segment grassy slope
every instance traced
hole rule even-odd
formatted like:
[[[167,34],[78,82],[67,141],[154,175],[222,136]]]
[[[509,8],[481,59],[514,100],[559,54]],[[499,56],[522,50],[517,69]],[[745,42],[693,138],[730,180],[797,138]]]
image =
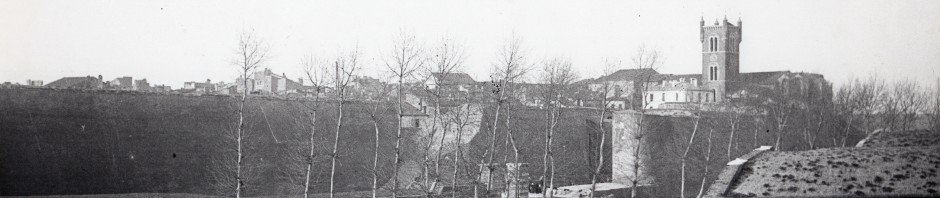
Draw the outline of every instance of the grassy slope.
[[[100,194],[146,192],[168,192],[209,194],[213,191],[207,176],[211,156],[221,153],[218,143],[226,129],[234,128],[235,99],[221,96],[189,96],[37,89],[0,89],[0,145],[0,195],[75,194]],[[250,194],[280,194],[285,181],[278,177],[278,171],[286,168],[286,155],[293,145],[302,144],[307,138],[307,126],[301,124],[309,113],[301,102],[255,98],[250,101],[247,110],[247,131],[256,145],[252,159],[265,162],[261,179],[250,187]],[[371,186],[371,174],[363,164],[371,165],[373,129],[362,104],[351,104],[340,145],[338,183],[337,188],[342,191],[363,190]],[[335,126],[333,104],[323,105],[320,113],[317,140],[320,155],[325,155],[332,144],[332,131]],[[315,167],[314,192],[323,192],[328,188],[329,165],[327,161]],[[382,150],[390,151],[392,146],[391,132],[394,127],[394,116],[387,114],[382,117],[383,138]],[[388,154],[382,154],[382,161],[391,161]]]
[[[730,129],[730,118],[727,114],[705,113],[699,123],[699,128],[696,134],[686,162],[686,195],[697,195],[701,184],[703,176],[707,177],[705,186],[706,190],[712,181],[716,179],[718,174],[729,160],[738,157],[761,145],[773,145],[776,136],[768,122],[755,117],[742,116],[735,129],[735,135],[732,141],[730,159],[727,151],[729,143]],[[654,179],[654,188],[649,192],[656,195],[671,196],[678,196],[681,184],[681,158],[687,146],[694,127],[694,119],[656,116],[649,116],[647,124],[649,131],[645,147],[651,151],[652,160],[646,169]],[[781,146],[783,150],[804,150],[809,149],[798,130],[791,129],[783,135]],[[832,131],[820,130],[816,147],[832,147],[831,141],[834,137]],[[707,164],[705,156],[708,151],[707,141],[709,132],[713,133],[710,159]],[[849,146],[863,137],[853,136],[849,140]],[[706,163],[709,168],[708,175],[703,175]],[[793,122],[793,127],[802,124]]]
[[[940,195],[940,178],[937,171],[940,167],[940,147],[904,147],[819,149],[810,151],[794,152],[774,152],[758,158],[748,166],[739,184],[732,193],[741,195],[762,196],[865,196],[930,195],[935,196]]]

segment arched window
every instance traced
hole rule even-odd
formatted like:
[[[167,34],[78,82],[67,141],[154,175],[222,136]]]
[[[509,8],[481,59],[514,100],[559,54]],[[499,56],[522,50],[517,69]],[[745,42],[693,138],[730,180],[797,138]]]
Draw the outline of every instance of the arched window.
[[[666,93],[662,93],[661,96],[661,101],[665,101],[665,97]]]
[[[717,66],[711,66],[709,69],[709,80],[718,80],[718,70]]]
[[[716,45],[715,40],[717,40],[713,37],[709,39],[710,43],[709,41],[709,51],[712,52],[716,51],[715,49]]]
[[[709,51],[714,52],[720,51],[719,50],[719,37],[711,37],[709,40]]]

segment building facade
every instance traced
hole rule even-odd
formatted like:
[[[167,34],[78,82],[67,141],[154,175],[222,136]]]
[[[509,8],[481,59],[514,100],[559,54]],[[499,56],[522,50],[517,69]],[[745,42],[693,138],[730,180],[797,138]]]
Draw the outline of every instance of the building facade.
[[[742,23],[740,19],[734,24],[730,23],[726,18],[707,26],[704,19],[700,20],[701,66],[701,73],[676,75],[672,74],[661,74],[651,69],[627,69],[618,71],[610,75],[601,77],[590,83],[589,88],[593,91],[606,91],[605,95],[613,101],[608,106],[616,109],[622,105],[631,108],[658,109],[685,109],[724,104],[738,98],[753,97],[764,97],[769,94],[763,94],[759,96],[753,93],[767,93],[800,94],[808,100],[826,101],[832,96],[830,83],[820,74],[784,71],[741,73],[740,56],[740,45],[742,41]]]
[[[285,74],[279,75],[276,74],[266,67],[263,71],[259,71],[254,73],[249,77],[247,85],[249,87],[245,87],[244,80],[240,77],[236,80],[237,84],[237,90],[239,93],[246,89],[251,93],[264,94],[281,95],[298,92],[298,90],[303,90],[302,80],[294,81],[287,78]]]

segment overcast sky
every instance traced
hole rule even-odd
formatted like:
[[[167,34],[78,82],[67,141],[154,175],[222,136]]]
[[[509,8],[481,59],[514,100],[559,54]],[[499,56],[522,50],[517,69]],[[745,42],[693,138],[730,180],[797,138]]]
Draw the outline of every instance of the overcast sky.
[[[446,35],[461,42],[468,53],[464,70],[479,81],[486,80],[498,46],[514,34],[521,38],[533,62],[550,57],[563,56],[571,58],[582,78],[598,77],[604,57],[629,60],[639,46],[644,44],[659,49],[666,58],[660,73],[699,73],[701,62],[698,22],[702,16],[708,25],[726,16],[730,22],[743,21],[741,56],[741,72],[789,70],[822,73],[832,82],[841,83],[853,77],[876,73],[889,79],[914,79],[924,82],[933,82],[940,72],[940,1],[681,1],[366,1],[142,1],[72,0],[52,1],[0,1],[0,81],[23,82],[28,79],[40,79],[47,83],[65,76],[103,75],[107,79],[123,76],[146,78],[153,84],[167,84],[179,89],[184,81],[233,81],[238,71],[231,63],[239,33],[250,27],[270,44],[273,58],[264,66],[293,79],[299,77],[302,70],[298,63],[304,55],[333,56],[339,51],[359,47],[367,60],[367,74],[374,75],[382,69],[382,57],[389,49],[392,37],[403,29],[416,35],[419,40],[431,44]]]

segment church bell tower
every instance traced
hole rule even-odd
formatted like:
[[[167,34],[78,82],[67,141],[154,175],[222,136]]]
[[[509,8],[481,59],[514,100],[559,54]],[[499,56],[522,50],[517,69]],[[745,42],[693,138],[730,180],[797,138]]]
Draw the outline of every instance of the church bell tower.
[[[702,44],[702,81],[704,85],[714,89],[717,101],[722,101],[729,86],[738,80],[738,76],[740,72],[739,65],[739,48],[741,40],[741,28],[742,22],[738,18],[737,25],[729,23],[726,17],[720,23],[716,20],[713,25],[706,26],[704,19],[703,17],[700,22],[700,40]]]

